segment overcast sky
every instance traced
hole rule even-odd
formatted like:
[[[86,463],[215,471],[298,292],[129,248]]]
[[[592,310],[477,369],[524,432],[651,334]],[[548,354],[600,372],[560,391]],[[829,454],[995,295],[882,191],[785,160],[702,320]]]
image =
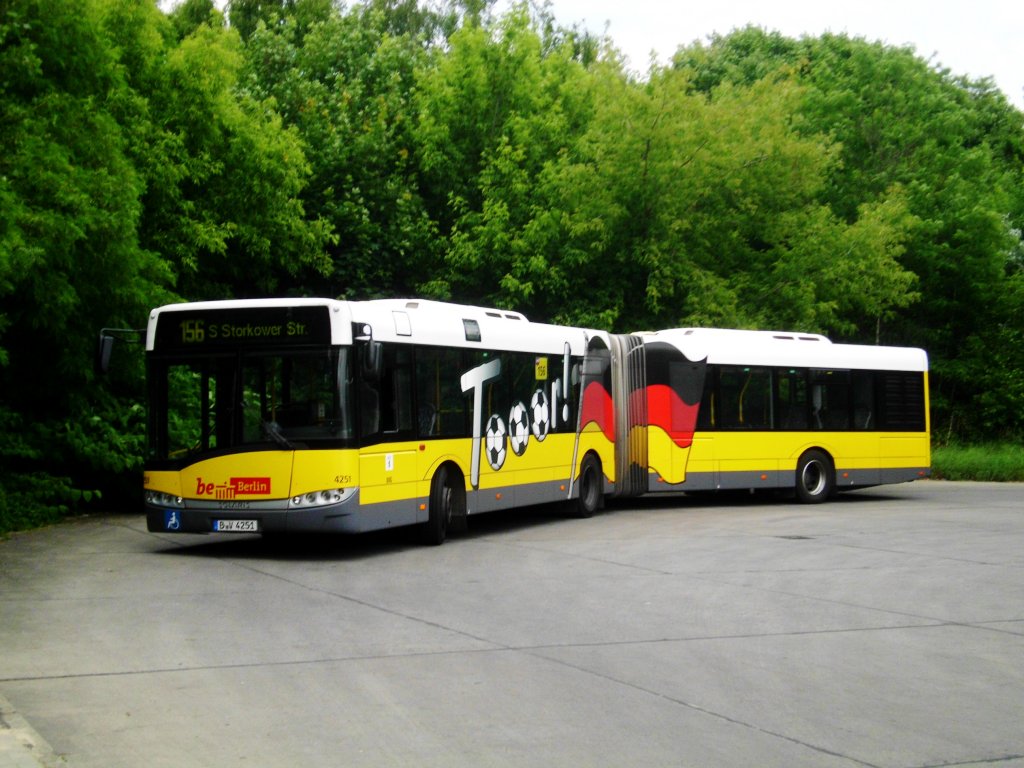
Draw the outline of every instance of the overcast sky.
[[[1024,109],[1024,2],[1017,0],[850,0],[841,3],[829,0],[669,0],[551,0],[555,18],[565,27],[582,21],[593,33],[604,34],[605,28],[616,46],[629,57],[631,68],[643,73],[647,71],[651,49],[657,51],[659,61],[665,63],[678,46],[751,24],[795,38],[805,34],[816,36],[829,31],[896,45],[912,45],[920,56],[950,69],[954,74],[978,78],[990,76],[1016,107]],[[497,8],[508,8],[508,0],[499,0]]]

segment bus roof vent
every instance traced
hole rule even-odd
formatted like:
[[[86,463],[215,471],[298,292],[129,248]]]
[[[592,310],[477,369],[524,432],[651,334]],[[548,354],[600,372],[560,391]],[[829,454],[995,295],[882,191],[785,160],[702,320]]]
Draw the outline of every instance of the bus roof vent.
[[[414,301],[410,301],[405,304],[407,309],[417,309],[419,306],[419,302]]]
[[[401,311],[393,311],[393,315],[395,326],[395,331],[398,336],[412,336],[411,322],[408,313]]]

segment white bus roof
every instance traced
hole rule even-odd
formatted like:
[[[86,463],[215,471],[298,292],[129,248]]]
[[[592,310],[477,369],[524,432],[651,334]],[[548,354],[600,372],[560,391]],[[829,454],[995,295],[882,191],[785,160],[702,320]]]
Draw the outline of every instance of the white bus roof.
[[[414,343],[442,346],[562,354],[565,342],[569,342],[572,355],[583,355],[588,333],[583,329],[530,322],[523,314],[514,311],[462,305],[419,299],[384,299],[349,303],[355,324],[365,323],[371,326],[373,340]],[[480,336],[474,335],[474,326]]]
[[[155,309],[150,314],[146,350],[153,350],[157,320],[163,313],[202,310],[239,310],[278,307],[327,306],[331,320],[331,341],[335,344],[351,344],[355,336],[369,335],[373,340],[440,346],[561,354],[567,341],[573,355],[583,355],[589,332],[582,329],[531,322],[519,312],[416,299],[386,299],[362,301],[348,301],[317,298],[269,299],[231,300],[172,304]],[[368,326],[368,334],[361,332],[360,326]],[[589,337],[603,332],[590,331]],[[353,323],[358,331],[353,335]]]
[[[418,299],[390,299],[351,301],[317,298],[276,298],[183,303],[168,305],[152,310],[149,320],[146,349],[153,350],[157,320],[163,313],[202,310],[237,310],[279,307],[327,306],[331,325],[331,343],[345,345],[353,342],[353,326],[366,325],[373,340],[439,346],[561,354],[567,341],[573,355],[583,355],[588,338],[601,336],[607,340],[607,332],[530,322],[519,312]],[[713,364],[757,366],[793,366],[819,368],[927,371],[927,354],[921,349],[899,347],[835,344],[822,335],[793,332],[759,331],[704,328],[682,328],[635,334],[648,343],[659,341],[673,345],[693,361],[704,360]]]
[[[689,360],[697,361],[705,359],[712,364],[756,366],[787,366],[832,369],[851,369],[928,371],[928,361],[925,351],[917,348],[864,345],[835,344],[823,335],[792,332],[758,331],[699,328],[689,328],[640,333],[646,344],[656,341],[666,342],[681,350]]]

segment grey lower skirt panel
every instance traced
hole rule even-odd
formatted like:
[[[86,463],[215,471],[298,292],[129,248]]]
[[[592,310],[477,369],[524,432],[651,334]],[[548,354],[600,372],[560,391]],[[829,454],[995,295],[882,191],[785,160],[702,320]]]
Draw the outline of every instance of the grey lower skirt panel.
[[[560,480],[470,491],[467,497],[469,514],[482,513],[525,506],[564,501],[569,498],[569,480]],[[573,497],[578,496],[578,488],[573,487]]]
[[[673,484],[663,481],[657,473],[650,473],[648,477],[648,491],[652,493],[666,492],[721,490],[760,489],[793,489],[796,483],[796,471],[769,471],[709,472],[689,473],[683,483]],[[835,487],[840,490],[906,482],[931,476],[930,469],[923,467],[905,467],[907,468],[836,470]]]
[[[358,491],[353,498],[341,504],[305,509],[287,509],[285,501],[247,504],[245,508],[217,509],[213,504],[196,509],[169,509],[147,507],[147,526],[150,531],[172,533],[213,533],[215,520],[256,520],[261,533],[307,532],[358,533],[425,522],[429,513],[427,497],[360,505]],[[481,513],[566,500],[569,496],[569,480],[562,480],[467,491],[467,507],[469,514]],[[573,488],[573,496],[578,495],[578,489]]]

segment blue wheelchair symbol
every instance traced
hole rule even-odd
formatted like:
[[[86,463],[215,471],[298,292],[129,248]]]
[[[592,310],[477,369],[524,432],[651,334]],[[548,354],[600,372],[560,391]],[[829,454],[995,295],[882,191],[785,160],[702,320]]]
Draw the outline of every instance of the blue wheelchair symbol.
[[[165,510],[165,529],[169,531],[175,531],[180,530],[181,522],[178,512],[173,510]]]

